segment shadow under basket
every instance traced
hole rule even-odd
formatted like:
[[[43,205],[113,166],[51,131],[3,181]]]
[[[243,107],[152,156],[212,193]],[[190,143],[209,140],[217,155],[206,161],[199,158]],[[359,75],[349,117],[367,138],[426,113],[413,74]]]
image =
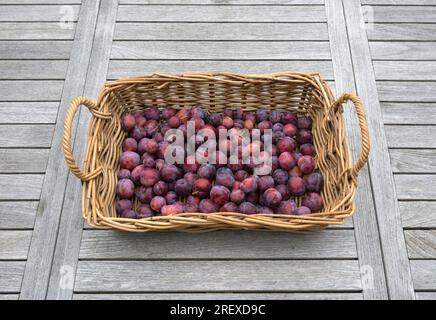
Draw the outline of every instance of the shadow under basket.
[[[367,161],[370,147],[368,129],[362,104],[357,96],[346,92],[336,101],[328,84],[316,73],[281,72],[271,74],[249,75],[222,73],[199,73],[172,75],[157,74],[106,82],[96,102],[83,97],[77,97],[72,101],[65,120],[63,144],[66,161],[70,169],[82,182],[82,213],[87,222],[95,227],[138,232],[151,231],[170,231],[201,232],[225,229],[251,229],[255,230],[296,232],[320,230],[329,225],[338,225],[353,214],[358,172]],[[140,219],[117,218],[115,192],[119,167],[118,161],[121,150],[121,143],[127,134],[121,129],[120,118],[124,111],[139,111],[151,106],[179,108],[199,106],[214,112],[221,112],[227,108],[241,108],[245,111],[253,111],[258,108],[288,110],[311,117],[313,122],[312,132],[316,151],[316,168],[324,177],[324,186],[321,193],[324,203],[321,212],[303,215],[259,214],[250,215],[238,213],[189,213]],[[78,167],[72,155],[71,132],[75,114],[80,105],[85,105],[92,114],[87,136],[87,146],[83,170]],[[343,113],[343,105],[349,100],[354,103],[361,131],[361,153],[354,165],[346,140]]]

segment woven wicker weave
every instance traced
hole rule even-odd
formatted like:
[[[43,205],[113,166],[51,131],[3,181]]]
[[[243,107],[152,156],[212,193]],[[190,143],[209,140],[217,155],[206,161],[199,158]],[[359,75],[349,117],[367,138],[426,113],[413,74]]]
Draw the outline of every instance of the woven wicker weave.
[[[353,215],[358,172],[366,163],[370,149],[368,129],[361,101],[356,95],[345,93],[336,102],[327,83],[318,74],[283,72],[263,75],[247,75],[223,73],[199,73],[176,75],[164,75],[160,74],[124,79],[105,83],[96,103],[84,97],[77,97],[72,101],[66,117],[63,144],[66,161],[71,170],[82,182],[82,213],[88,223],[96,227],[140,232],[147,231],[170,231],[201,232],[222,229],[250,229],[295,232],[319,230],[329,225],[343,224],[344,219]],[[119,167],[118,160],[121,150],[121,144],[126,135],[120,124],[120,117],[123,112],[141,110],[148,106],[171,107],[178,109],[191,106],[200,106],[219,113],[226,108],[240,108],[251,112],[257,108],[291,110],[311,117],[313,121],[313,133],[316,152],[316,164],[325,181],[322,193],[324,207],[322,212],[299,216],[295,215],[263,214],[248,215],[239,213],[187,213],[170,216],[160,216],[138,220],[117,217],[115,206],[116,199],[115,192]],[[83,171],[78,167],[73,157],[71,145],[71,128],[76,111],[80,105],[86,105],[93,115],[87,136],[87,147]],[[361,152],[354,166],[346,141],[342,105],[349,100],[352,101],[357,112],[361,133]]]

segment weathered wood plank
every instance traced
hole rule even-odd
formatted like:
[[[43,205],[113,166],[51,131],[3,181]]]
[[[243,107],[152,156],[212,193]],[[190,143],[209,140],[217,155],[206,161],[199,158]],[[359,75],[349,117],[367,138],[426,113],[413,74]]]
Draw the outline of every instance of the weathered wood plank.
[[[399,204],[402,217],[403,227],[406,228],[436,228],[436,202],[428,201],[400,201]]]
[[[1,4],[49,4],[81,4],[81,0],[1,0]]]
[[[0,294],[0,300],[18,300],[19,295],[17,294]]]
[[[416,292],[416,299],[419,300],[436,300],[436,292]]]
[[[391,5],[436,5],[436,0],[363,0],[361,1],[363,5]]]
[[[0,60],[0,79],[17,80],[24,79],[28,80],[35,79],[64,79],[68,64],[68,60]]]
[[[369,160],[370,173],[376,210],[388,291],[390,299],[414,299],[414,291],[405,241],[402,227],[394,181],[389,157],[385,129],[381,120],[382,114],[378,98],[375,76],[373,72],[370,50],[365,28],[360,0],[342,0],[347,23],[347,27],[356,83],[357,91],[366,109],[366,115],[369,125],[369,132],[371,140],[371,152]]]
[[[435,82],[415,82],[403,81],[399,82],[391,81],[377,81],[377,85],[380,101],[388,101],[405,102],[409,101],[416,102],[436,102],[436,97]]]
[[[47,161],[49,150],[47,149],[0,149],[0,159],[3,159],[0,163],[0,172],[7,173],[44,173],[46,168]]]
[[[0,231],[0,260],[25,260],[27,257],[28,250],[32,234],[32,230],[24,231],[15,231],[10,230],[6,231]]]
[[[323,23],[233,23],[229,24],[217,23],[146,23],[117,23],[114,38],[116,40],[222,40],[288,40],[292,41],[299,40],[328,40],[327,25]]]
[[[100,292],[117,291],[129,292],[142,291],[160,291],[164,290],[173,291],[251,291],[255,290],[276,291],[296,291],[300,290],[311,291],[339,291],[343,290],[352,291],[361,291],[360,273],[357,261],[327,260],[312,261],[306,260],[294,261],[275,260],[273,261],[135,261],[79,261],[75,287],[76,292],[96,291]]]
[[[412,259],[436,259],[436,230],[405,230],[406,241],[408,249],[409,257]]]
[[[225,6],[201,6],[189,5],[179,6],[155,5],[151,6],[137,5],[120,5],[118,11],[117,21],[124,21],[131,22],[135,21],[152,22],[165,22],[169,21],[174,22],[326,22],[324,7],[320,6]]]
[[[394,148],[436,148],[436,142],[434,138],[436,135],[436,126],[423,126],[415,125],[417,126],[394,125],[386,125],[386,134],[389,147]]]
[[[72,28],[62,28],[59,26],[59,22],[53,23],[49,23],[45,22],[41,23],[29,22],[31,23],[23,22],[18,23],[14,22],[2,22],[0,30],[0,40],[69,40],[74,38],[75,22],[72,26]]]
[[[375,61],[373,62],[375,74],[377,80],[421,80],[419,81],[428,80],[436,80],[436,73],[431,71],[436,71],[436,61]]]
[[[208,60],[212,59],[231,60],[267,60],[294,59],[298,60],[305,59],[311,59],[315,60],[330,59],[329,42],[303,42],[299,41],[295,42],[225,42],[221,41],[189,42],[179,41],[175,42],[161,41],[156,42],[152,41],[141,42],[137,41],[114,41],[112,47],[111,58],[116,59],[175,59]]]
[[[435,60],[435,56],[436,42],[389,42],[377,41],[375,42],[370,42],[369,45],[371,50],[371,54],[374,60]]]
[[[0,201],[0,229],[31,229],[33,228],[38,202],[36,201]]]
[[[383,120],[385,124],[436,124],[436,103],[399,103],[385,102],[381,103],[383,115]]]
[[[346,293],[333,293],[328,292],[324,293],[193,293],[189,294],[181,293],[154,293],[150,294],[144,293],[134,293],[128,294],[120,293],[98,294],[74,294],[73,299],[76,300],[192,300],[259,300],[362,300],[363,298],[362,294],[354,292]]]
[[[436,290],[436,260],[412,260],[410,261],[415,289],[416,290]]]
[[[17,294],[20,290],[25,263],[24,261],[0,261],[0,292],[12,293],[17,292]]]
[[[2,46],[0,46],[0,59],[69,59],[71,48],[73,41],[2,41]]]
[[[394,173],[436,173],[436,150],[410,149],[390,149],[390,155],[392,168]]]
[[[16,80],[12,81],[2,80],[0,83],[0,101],[9,101],[11,100],[28,101],[36,100],[41,101],[55,101],[60,99],[61,94],[63,86],[63,81],[57,80],[44,80],[40,81],[24,80]]]
[[[116,79],[126,77],[157,73],[180,73],[192,71],[216,71],[242,73],[266,73],[291,70],[306,72],[320,72],[323,78],[329,80],[333,80],[333,70],[331,61],[302,60],[282,61],[259,61],[255,63],[248,61],[158,61],[136,60],[111,60],[109,66],[108,79]]]
[[[53,125],[0,125],[0,147],[43,147],[50,147],[52,139],[53,133]]]
[[[436,175],[428,175],[422,174],[418,175],[408,174],[403,174],[399,175],[394,175],[398,197],[399,200],[436,200],[436,189],[431,186],[436,186]]]
[[[110,231],[85,230],[82,237],[79,259],[254,259],[258,258],[267,259],[328,258],[357,258],[356,247],[353,230],[330,230],[314,234],[300,235],[291,235],[284,233],[271,233],[259,234],[255,232],[222,232],[193,235],[174,233],[142,234],[133,234]]]
[[[281,5],[303,5],[314,4],[323,5],[325,0],[187,0],[125,0],[121,0],[119,4],[148,4],[152,5],[161,4],[171,4],[178,5],[176,4],[191,5],[217,5],[221,4],[226,5],[236,5],[247,4],[256,5],[260,4]]]
[[[371,22],[383,22],[396,23],[400,22],[425,23],[433,23],[436,19],[436,7],[418,6],[371,6],[371,14],[365,15],[366,21]]]
[[[41,193],[41,197],[37,212],[34,231],[30,247],[20,294],[20,299],[42,299],[46,297],[51,268],[56,242],[66,182],[69,172],[65,164],[62,149],[62,135],[65,116],[70,102],[76,95],[82,95],[89,62],[97,17],[100,1],[84,0],[81,6],[79,20],[77,24],[73,47],[65,81],[65,87],[63,91],[52,142],[44,182]]]
[[[57,111],[59,106],[59,102],[0,102],[0,124],[27,123],[42,123],[47,124],[56,122]],[[29,118],[29,114],[33,115]]]
[[[371,24],[367,24],[366,28],[369,40],[408,41],[432,41],[436,40],[436,24],[415,24],[417,23],[410,24],[406,23],[396,24],[373,23]]]
[[[54,5],[29,5],[25,6],[15,5],[6,5],[4,6],[0,6],[0,22],[21,21],[25,22],[34,21],[41,22],[39,21],[50,22],[59,22],[61,18],[66,14],[62,9],[62,6]],[[76,5],[70,5],[69,8],[71,8],[71,17],[72,21],[76,21],[77,19],[80,6]]]
[[[0,174],[0,200],[18,200],[22,199],[29,200],[38,200],[39,198],[42,185],[44,177],[44,175],[40,174]]]
[[[388,296],[384,271],[375,209],[372,196],[371,183],[367,166],[359,174],[358,183],[359,187],[355,198],[356,206],[356,211],[353,217],[359,261],[362,271],[366,268],[370,267],[374,278],[371,283],[363,282],[363,296],[367,299],[387,299]],[[353,73],[353,69],[348,40],[344,14],[341,0],[328,0],[325,2],[329,29],[331,50],[335,76],[335,81],[336,87],[340,93],[345,92],[356,92]],[[344,109],[347,136],[353,159],[355,159],[361,150],[361,138],[357,119],[354,108],[351,104],[347,104]]]

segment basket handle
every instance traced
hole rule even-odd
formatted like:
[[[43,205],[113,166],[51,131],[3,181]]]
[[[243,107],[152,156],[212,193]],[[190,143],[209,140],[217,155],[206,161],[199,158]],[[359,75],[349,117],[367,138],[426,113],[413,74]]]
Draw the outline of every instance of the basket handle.
[[[95,102],[83,96],[79,96],[74,98],[71,102],[64,121],[63,147],[65,160],[72,173],[78,177],[82,181],[87,181],[93,178],[101,173],[101,166],[92,172],[88,173],[83,173],[77,164],[74,159],[73,154],[71,142],[71,134],[73,122],[76,113],[80,105],[85,105],[93,115],[98,117],[102,117],[102,113],[97,110],[97,106]],[[107,115],[103,114],[103,118]]]
[[[360,128],[361,132],[361,151],[359,157],[354,165],[350,169],[351,176],[354,178],[357,178],[358,173],[366,163],[368,159],[370,148],[370,141],[369,137],[368,126],[366,118],[365,113],[361,99],[357,96],[351,93],[344,93],[335,101],[334,106],[338,106],[350,101],[353,103],[357,114]]]

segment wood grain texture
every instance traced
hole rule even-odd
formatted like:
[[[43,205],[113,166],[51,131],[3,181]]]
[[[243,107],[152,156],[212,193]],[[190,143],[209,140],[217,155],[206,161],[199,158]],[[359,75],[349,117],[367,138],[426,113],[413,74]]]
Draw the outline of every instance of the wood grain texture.
[[[74,38],[75,22],[71,28],[61,28],[58,22],[49,23],[45,22],[42,23],[38,22],[33,22],[29,23],[25,22],[2,22],[0,30],[0,40],[69,40]]]
[[[135,21],[154,22],[165,22],[169,21],[174,22],[326,22],[324,7],[320,6],[225,6],[197,6],[193,5],[175,6],[166,6],[155,5],[151,6],[135,5],[120,5],[118,9],[117,21],[122,21],[131,22]]]
[[[2,230],[4,231],[0,231],[0,260],[25,260],[27,257],[28,250],[32,234],[32,230],[24,231],[14,231],[10,230],[6,231]]]
[[[436,186],[436,175],[430,175],[422,174],[418,175],[408,174],[403,174],[399,175],[395,175],[395,180],[398,197],[399,200],[436,200],[436,189],[431,186]]]
[[[386,24],[382,23],[373,23],[366,25],[367,34],[370,41],[374,40],[403,41],[432,41],[436,40],[436,24],[397,23],[399,24],[393,23]]]
[[[23,261],[0,261],[0,292],[11,293],[19,293],[24,270],[25,262]]]
[[[26,22],[33,21],[42,22],[40,21],[48,22],[52,21],[55,22],[59,22],[62,17],[66,14],[62,9],[62,6],[54,5],[29,5],[25,6],[15,5],[0,6],[0,22],[21,21]],[[80,6],[76,5],[72,5],[68,7],[72,9],[71,14],[72,21],[76,21],[77,19]]]
[[[11,81],[5,80],[0,80],[0,101],[12,101],[16,100],[25,101],[56,101],[60,99],[61,94],[63,85],[63,81],[55,80],[44,80],[40,81],[24,80]]]
[[[361,1],[363,5],[369,4],[370,5],[421,5],[436,5],[436,0],[363,0]]]
[[[325,0],[121,0],[119,4],[148,4],[152,5],[157,4],[175,4],[173,5],[181,4],[188,5],[186,4],[201,5],[217,5],[221,4],[226,5],[235,5],[248,4],[253,5],[253,4],[286,5],[306,5],[310,4],[323,5]]]
[[[386,125],[386,134],[389,147],[402,148],[436,148],[436,142],[434,138],[436,135],[436,126],[421,126],[417,125],[415,126],[393,125]]]
[[[403,227],[406,228],[436,228],[436,202],[428,201],[400,201],[399,204],[402,217]]]
[[[394,173],[436,173],[436,150],[416,149],[390,149],[390,155],[392,168]]]
[[[389,298],[394,299],[414,299],[414,291],[407,251],[402,226],[393,176],[388,151],[388,145],[384,126],[381,120],[382,116],[372,64],[370,49],[364,26],[363,14],[359,0],[342,1],[346,18],[350,47],[353,63],[357,91],[366,109],[366,116],[368,121],[371,144],[371,153],[368,161],[370,169],[371,181],[374,192],[373,196],[377,214],[378,227],[380,236]]]
[[[0,149],[0,159],[3,159],[0,163],[0,172],[7,173],[44,173],[46,168],[47,160],[49,151],[46,149]]]
[[[436,291],[436,260],[410,260],[411,267],[415,289],[416,290],[432,290]]]
[[[365,14],[366,22],[383,22],[396,23],[401,22],[424,23],[434,23],[436,19],[436,7],[416,6],[370,6],[371,10],[366,12],[371,14]]]
[[[2,46],[0,46],[0,59],[69,59],[72,43],[72,41],[2,41]]]
[[[383,120],[385,124],[432,124],[436,123],[436,103],[415,103],[407,102],[399,103],[389,102],[381,103],[383,115]]]
[[[31,229],[33,228],[38,202],[36,201],[0,201],[0,229]]]
[[[379,235],[376,220],[376,214],[372,196],[371,182],[369,175],[368,168],[364,167],[359,174],[357,194],[355,199],[356,205],[356,211],[353,217],[355,231],[356,243],[360,265],[363,270],[369,266],[373,272],[372,283],[363,282],[363,295],[365,299],[387,299],[388,296],[382,258]],[[356,92],[354,80],[353,69],[348,40],[344,14],[341,0],[326,0],[326,8],[330,38],[330,43],[335,76],[336,87],[340,93],[345,92]],[[360,132],[356,115],[352,105],[348,103],[344,108],[344,115],[346,127],[347,138],[354,160],[361,150],[361,142]]]
[[[24,79],[28,80],[35,79],[64,79],[68,64],[68,60],[0,60],[0,79],[6,79],[17,80]]]
[[[369,42],[372,58],[375,60],[435,60],[435,54],[436,42],[385,42],[382,41],[378,42]]]
[[[19,148],[28,147],[50,147],[52,139],[53,133],[53,125],[0,125],[0,147],[21,147]]]
[[[124,23],[117,23],[114,38],[116,40],[174,40],[178,41],[183,40],[257,40],[287,40],[291,41],[300,40],[328,40],[327,25],[324,23],[234,23],[227,24],[223,23]]]
[[[0,300],[18,300],[19,295],[17,294],[0,294]]]
[[[133,41],[114,41],[112,46],[111,59],[170,59],[209,60],[213,59],[234,60],[272,60],[293,59],[297,60],[306,59],[321,60],[330,58],[329,44],[326,42],[303,42],[299,41],[295,42],[262,42],[258,41],[230,42],[215,41],[199,42],[189,42],[179,41],[175,42],[163,41],[149,41],[145,42]]]
[[[192,71],[216,71],[242,73],[268,73],[289,70],[295,70],[309,72],[320,72],[323,78],[329,80],[333,80],[333,70],[331,61],[298,60],[286,61],[258,61],[254,62],[250,61],[158,61],[136,60],[111,60],[109,66],[108,75],[108,79],[116,79],[126,77],[157,73],[182,73]]]
[[[44,175],[40,174],[16,174],[12,175],[8,174],[0,174],[0,200],[38,200],[40,195],[42,185],[44,177]]]
[[[1,4],[49,4],[81,4],[81,0],[1,0]]]
[[[436,71],[436,61],[374,61],[373,64],[376,77],[377,80],[418,80],[422,81],[427,80],[431,81],[436,80],[436,74],[431,71]]]
[[[291,235],[284,233],[267,233],[247,232],[242,231],[209,233],[194,235],[188,235],[176,233],[138,234],[121,233],[114,231],[99,231],[87,230],[83,233],[79,259],[86,259],[254,259],[258,258],[265,259],[329,258],[357,258],[356,247],[353,230],[333,230],[304,235]]]
[[[97,291],[102,292],[114,291],[133,292],[137,291],[148,292],[169,290],[174,291],[251,291],[255,290],[276,291],[296,291],[300,290],[311,291],[321,290],[326,291],[361,291],[361,285],[359,269],[357,261],[326,260],[314,261],[303,260],[299,261],[292,261],[277,260],[273,261],[211,261],[79,261],[75,286],[75,292]]]
[[[436,90],[434,90],[435,82],[417,82],[403,81],[399,82],[393,81],[377,81],[377,86],[379,94],[380,101],[388,101],[405,102],[409,101],[414,102],[436,102]]]
[[[405,234],[409,257],[412,259],[436,259],[436,230],[405,230]]]
[[[436,292],[416,292],[416,299],[419,300],[436,300]]]
[[[59,102],[0,102],[0,124],[29,123],[39,123],[50,124],[56,122],[57,111],[59,106]],[[29,114],[33,115],[29,118]]]

